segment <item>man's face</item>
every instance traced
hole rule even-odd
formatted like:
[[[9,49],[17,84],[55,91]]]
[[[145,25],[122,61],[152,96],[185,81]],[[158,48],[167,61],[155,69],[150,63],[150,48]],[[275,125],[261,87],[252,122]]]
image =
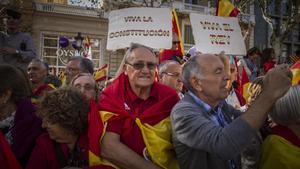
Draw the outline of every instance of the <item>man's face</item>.
[[[181,77],[182,69],[181,65],[173,63],[171,64],[169,64],[168,67],[164,73],[163,71],[160,77],[160,81],[161,83],[166,85],[174,89],[178,92],[180,92],[181,91],[183,86],[183,82],[181,81]]]
[[[73,86],[74,86],[80,90],[88,99],[95,98],[96,94],[96,85],[95,81],[92,76],[81,76],[79,77],[74,81]]]
[[[80,67],[80,61],[78,60],[72,60],[68,62],[66,66],[66,83],[69,84],[72,79],[78,74],[79,74],[81,70]]]
[[[29,79],[33,85],[34,84],[43,83],[43,82],[47,75],[47,71],[45,65],[41,64],[43,63],[36,62],[32,62],[28,65],[27,70],[27,71],[29,78]]]
[[[204,76],[203,79],[199,79],[201,91],[200,92],[201,97],[200,98],[211,103],[217,103],[228,96],[228,89],[226,88],[227,82],[229,79],[228,74],[225,70],[224,64],[218,56],[213,55],[209,55],[209,56],[202,59],[201,59],[200,63],[198,62],[202,68]]]
[[[154,81],[155,77],[155,72],[157,63],[157,59],[154,54],[147,49],[142,47],[138,48],[133,50],[135,51],[132,52],[130,57],[126,64],[125,71],[125,72],[128,76],[130,84],[134,91],[134,88],[138,88],[151,87]]]
[[[180,40],[179,42],[179,38],[177,34],[173,33],[172,44],[172,50],[177,50],[179,46]]]
[[[6,22],[8,30],[14,30],[19,28],[20,23],[20,19],[13,18],[12,16],[8,16]]]

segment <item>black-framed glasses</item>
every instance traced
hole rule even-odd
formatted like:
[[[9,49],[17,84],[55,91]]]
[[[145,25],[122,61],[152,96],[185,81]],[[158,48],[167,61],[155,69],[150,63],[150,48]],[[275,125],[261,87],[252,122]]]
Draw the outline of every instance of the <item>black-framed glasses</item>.
[[[157,64],[156,63],[148,62],[139,62],[131,64],[131,63],[126,62],[125,64],[132,66],[134,69],[138,70],[142,70],[145,66],[150,70],[154,70],[157,66]]]
[[[173,41],[173,43],[174,45],[179,44],[180,44],[180,41]]]

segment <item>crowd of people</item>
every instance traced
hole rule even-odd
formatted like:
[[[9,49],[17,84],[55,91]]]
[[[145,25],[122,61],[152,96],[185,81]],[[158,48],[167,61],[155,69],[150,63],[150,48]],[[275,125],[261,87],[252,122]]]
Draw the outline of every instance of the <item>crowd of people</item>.
[[[0,150],[0,169],[77,169],[81,168],[100,169],[118,168],[131,169],[272,169],[277,168],[295,169],[300,168],[299,158],[300,154],[300,84],[292,85],[292,74],[287,64],[277,64],[275,50],[269,47],[262,52],[256,47],[249,49],[245,57],[239,59],[233,56],[228,56],[223,53],[217,54],[205,54],[195,48],[191,49],[187,57],[180,56],[177,51],[179,40],[174,32],[172,49],[163,51],[158,55],[151,48],[135,42],[128,48],[119,72],[104,89],[100,89],[93,76],[94,68],[92,61],[80,56],[69,58],[65,71],[66,80],[62,83],[49,79],[48,65],[36,56],[33,43],[27,35],[20,32],[18,28],[20,13],[7,9],[8,36],[1,34],[0,39],[1,58],[0,63]],[[249,98],[244,98],[240,90],[243,72],[251,83],[248,89]]]

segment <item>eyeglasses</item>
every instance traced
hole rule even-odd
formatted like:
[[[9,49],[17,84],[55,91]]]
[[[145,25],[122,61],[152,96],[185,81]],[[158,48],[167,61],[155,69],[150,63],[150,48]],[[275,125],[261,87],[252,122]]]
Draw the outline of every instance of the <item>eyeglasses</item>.
[[[95,90],[95,86],[88,84],[84,85],[76,84],[75,87],[80,90],[83,89],[86,91],[88,91]]]
[[[182,78],[180,77],[181,75],[181,74],[177,72],[172,73],[170,72],[162,72],[165,74],[172,77],[177,78]]]
[[[173,41],[174,46],[176,44],[180,44],[180,41]]]
[[[156,63],[148,62],[144,63],[144,62],[133,63],[133,64],[126,62],[125,64],[132,66],[134,69],[138,70],[142,70],[145,66],[150,70],[154,70],[157,66],[157,64]]]

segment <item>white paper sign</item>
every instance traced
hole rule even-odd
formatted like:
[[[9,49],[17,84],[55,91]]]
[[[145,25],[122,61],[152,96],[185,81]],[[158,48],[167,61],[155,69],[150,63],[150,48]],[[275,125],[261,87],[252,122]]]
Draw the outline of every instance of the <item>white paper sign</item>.
[[[110,50],[122,49],[130,46],[131,42],[143,44],[144,45],[155,49],[166,48],[171,48],[172,44],[172,15],[170,9],[166,8],[128,8],[119,10],[111,11],[109,17],[109,24],[107,42],[107,49]]]
[[[203,15],[192,13],[190,15],[190,19],[197,50],[203,53],[210,53],[217,54],[224,50],[226,54],[239,55],[246,55],[246,50],[240,27],[238,23],[238,19],[233,17],[222,17],[207,15]]]

